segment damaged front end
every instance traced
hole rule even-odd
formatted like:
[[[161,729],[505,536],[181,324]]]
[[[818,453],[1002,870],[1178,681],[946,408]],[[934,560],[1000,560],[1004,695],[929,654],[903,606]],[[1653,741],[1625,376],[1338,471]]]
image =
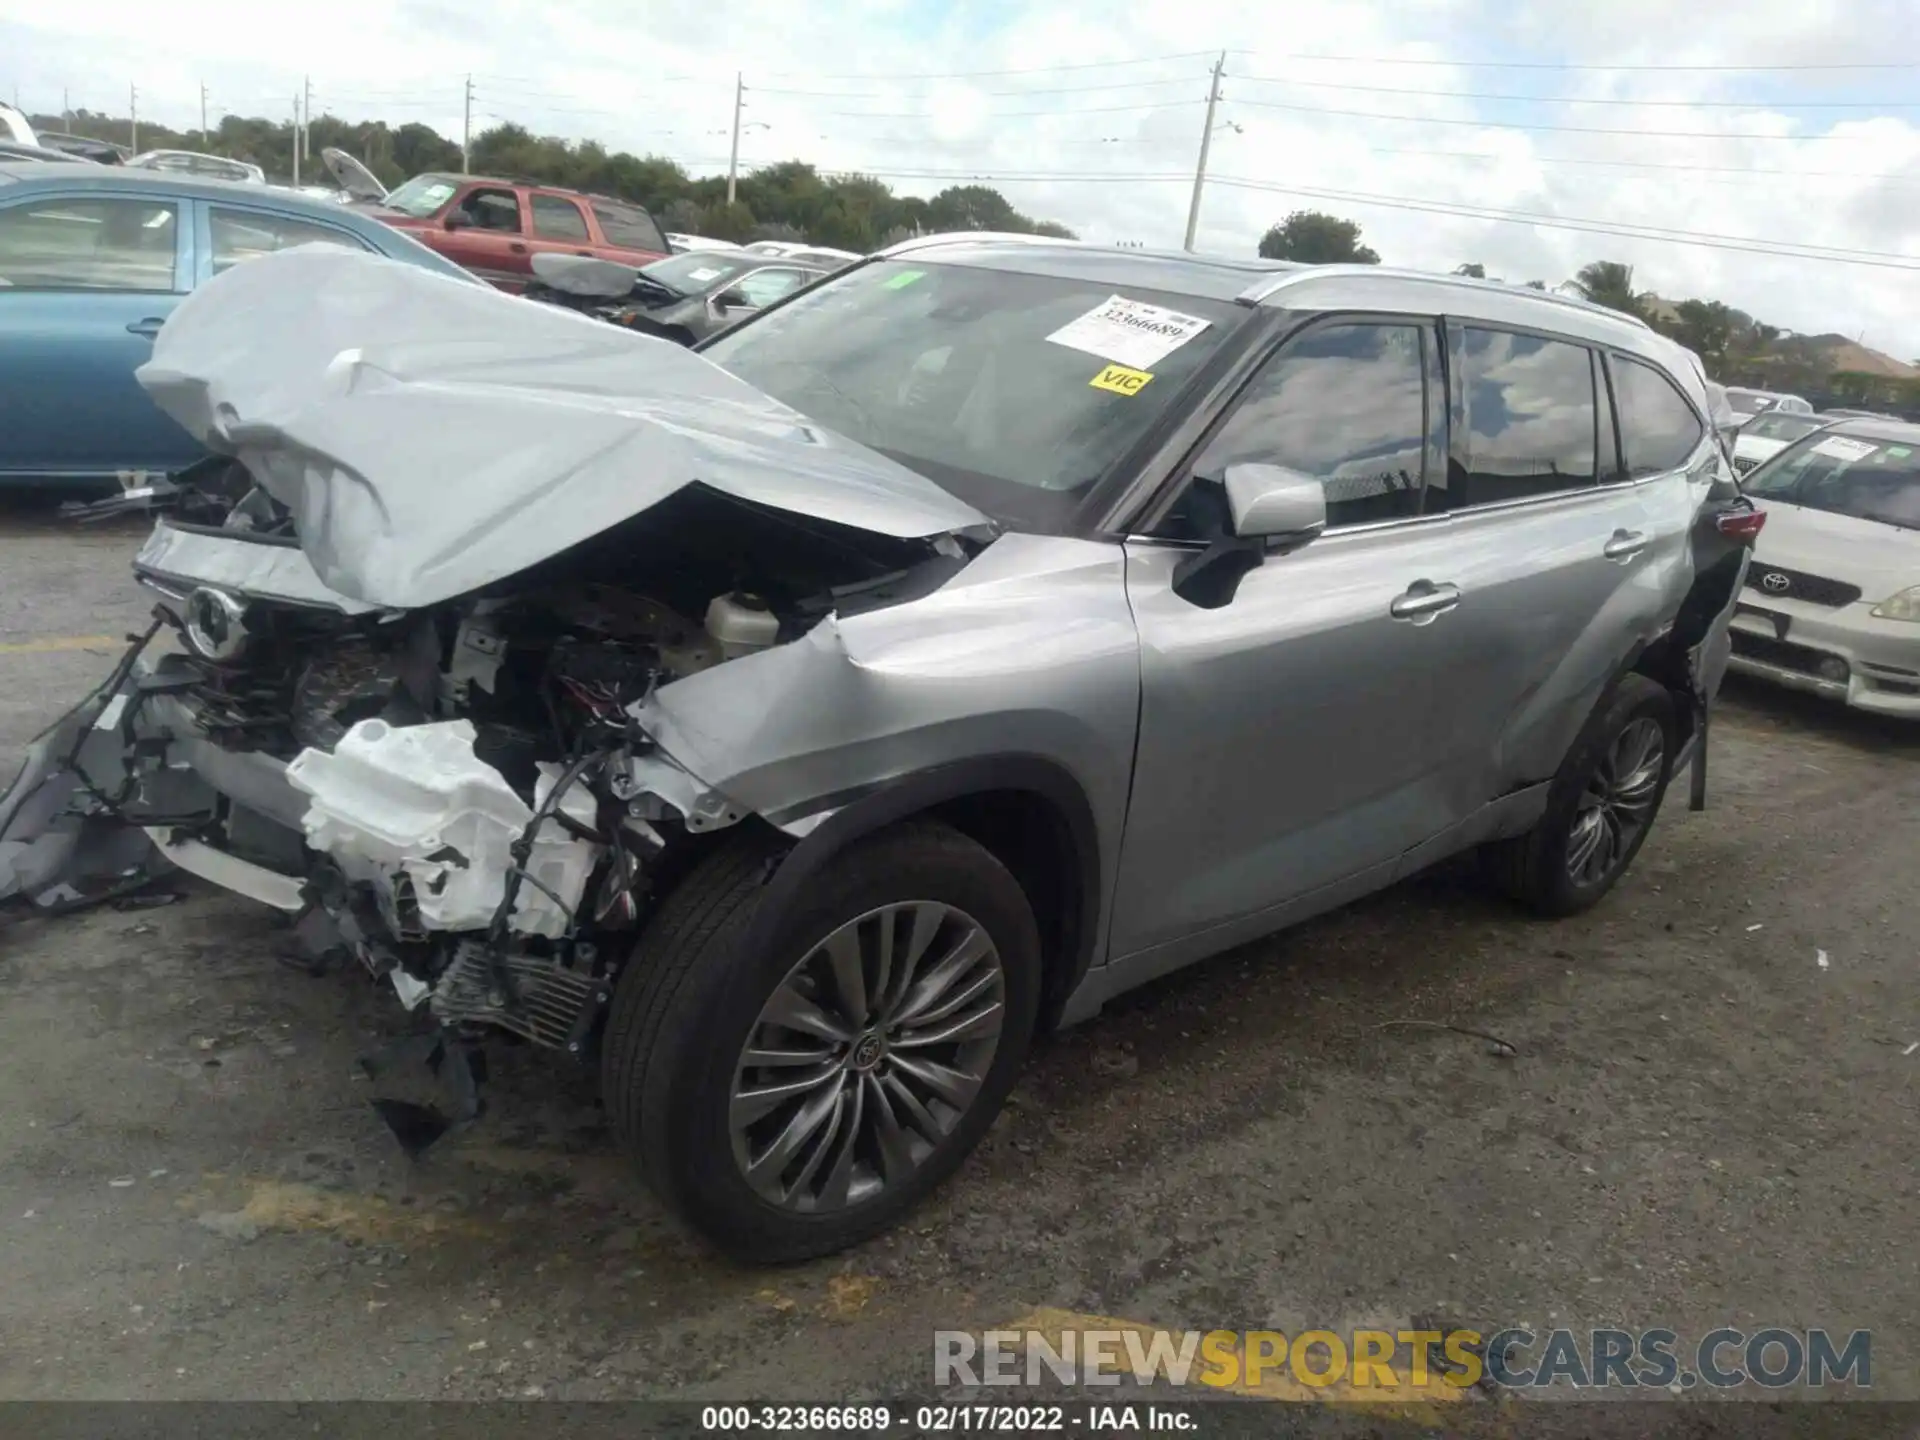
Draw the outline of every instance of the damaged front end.
[[[831,614],[925,591],[962,567],[982,537],[969,510],[875,455],[830,439],[678,346],[650,346],[631,389],[554,390],[555,367],[580,372],[551,350],[531,361],[542,383],[471,377],[473,354],[450,341],[471,298],[406,276],[401,319],[416,328],[423,308],[451,307],[438,349],[401,337],[383,354],[374,304],[350,357],[288,315],[287,344],[238,375],[229,327],[252,309],[220,288],[271,268],[274,258],[233,271],[182,306],[141,379],[163,404],[227,457],[178,478],[133,570],[155,599],[155,619],[104,684],[37,741],[0,807],[0,899],[53,910],[120,894],[174,866],[285,912],[313,965],[351,958],[429,1021],[419,1038],[369,1064],[377,1074],[413,1058],[438,1071],[449,1101],[440,1115],[397,1101],[380,1108],[411,1150],[478,1113],[471,1041],[492,1032],[584,1058],[648,903],[748,812],[661,750],[641,718],[662,686],[806,635]],[[476,444],[493,452],[486,475],[442,487],[388,468],[368,416],[421,389],[444,418],[464,382],[467,425],[438,440],[442,451]],[[329,270],[333,316],[395,279],[348,256],[276,256]],[[530,346],[560,340],[597,347],[570,318],[537,316]],[[570,434],[499,424],[498,416],[540,406]],[[538,308],[488,295],[493,322]],[[634,398],[652,385],[668,421]],[[826,499],[808,505],[809,466]]]

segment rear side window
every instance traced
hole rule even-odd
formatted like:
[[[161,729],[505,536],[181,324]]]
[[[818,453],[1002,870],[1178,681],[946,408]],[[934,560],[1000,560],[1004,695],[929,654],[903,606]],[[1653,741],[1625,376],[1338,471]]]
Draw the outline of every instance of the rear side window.
[[[208,214],[212,243],[212,270],[217,274],[240,262],[282,249],[313,243],[351,249],[367,249],[359,240],[335,228],[290,217],[210,205]]]
[[[607,242],[615,246],[667,254],[670,247],[651,216],[643,210],[606,201],[594,201],[593,211]]]
[[[1639,479],[1684,467],[1704,436],[1704,429],[1694,409],[1664,374],[1631,358],[1615,355],[1611,362],[1625,473]]]
[[[1280,465],[1320,480],[1326,496],[1329,528],[1390,520],[1420,514],[1428,433],[1426,348],[1420,326],[1369,322],[1328,324],[1314,328],[1288,344],[1260,370],[1194,468],[1200,480],[1191,490],[1215,490],[1227,465],[1253,462]],[[1161,533],[1178,533],[1199,516],[1178,511]]]
[[[553,240],[587,243],[590,237],[584,216],[574,202],[564,197],[536,194],[532,196],[533,231],[541,237]]]
[[[1595,357],[1583,346],[1532,335],[1468,328],[1462,333],[1462,382],[1469,422],[1450,491],[1452,508],[1491,504],[1582,488],[1596,483]]]
[[[174,204],[129,199],[53,198],[0,209],[0,283],[13,288],[169,292],[174,288],[178,212]]]

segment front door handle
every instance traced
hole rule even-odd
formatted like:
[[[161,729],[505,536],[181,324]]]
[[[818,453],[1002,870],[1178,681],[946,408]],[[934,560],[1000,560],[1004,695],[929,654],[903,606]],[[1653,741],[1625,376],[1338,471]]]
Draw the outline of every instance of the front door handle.
[[[1644,533],[1617,529],[1603,547],[1603,554],[1608,560],[1629,561],[1643,550],[1648,542]]]
[[[1435,584],[1423,579],[1416,582],[1390,603],[1390,615],[1397,620],[1405,620],[1419,626],[1430,623],[1441,614],[1456,607],[1461,600],[1461,591],[1457,585],[1450,583]]]
[[[515,241],[509,243],[508,247],[511,253],[519,254],[523,254],[527,253],[527,246],[522,242]]]
[[[156,338],[164,323],[163,318],[149,317],[126,324],[126,329],[128,333],[151,339]]]

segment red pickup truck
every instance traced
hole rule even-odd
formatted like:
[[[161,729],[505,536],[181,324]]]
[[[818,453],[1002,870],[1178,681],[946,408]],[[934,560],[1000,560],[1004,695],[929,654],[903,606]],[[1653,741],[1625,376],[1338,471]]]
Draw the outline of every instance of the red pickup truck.
[[[501,289],[519,292],[531,278],[531,258],[535,253],[550,252],[591,256],[634,266],[646,265],[672,252],[651,214],[630,202],[525,182],[434,172],[417,175],[390,192],[350,156],[329,148],[323,158],[354,202],[372,215],[400,229]]]

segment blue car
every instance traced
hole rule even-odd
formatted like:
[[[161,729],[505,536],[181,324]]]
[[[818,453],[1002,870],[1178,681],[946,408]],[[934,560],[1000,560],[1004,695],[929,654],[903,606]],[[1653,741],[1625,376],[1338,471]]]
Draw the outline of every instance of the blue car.
[[[226,268],[270,251],[317,242],[363,249],[474,283],[474,277],[394,228],[338,204],[259,186],[195,179],[121,167],[0,161],[0,485],[54,481],[92,490],[101,484],[130,486],[182,468],[205,455],[193,439],[153,404],[134,378],[163,322],[186,294]]]

